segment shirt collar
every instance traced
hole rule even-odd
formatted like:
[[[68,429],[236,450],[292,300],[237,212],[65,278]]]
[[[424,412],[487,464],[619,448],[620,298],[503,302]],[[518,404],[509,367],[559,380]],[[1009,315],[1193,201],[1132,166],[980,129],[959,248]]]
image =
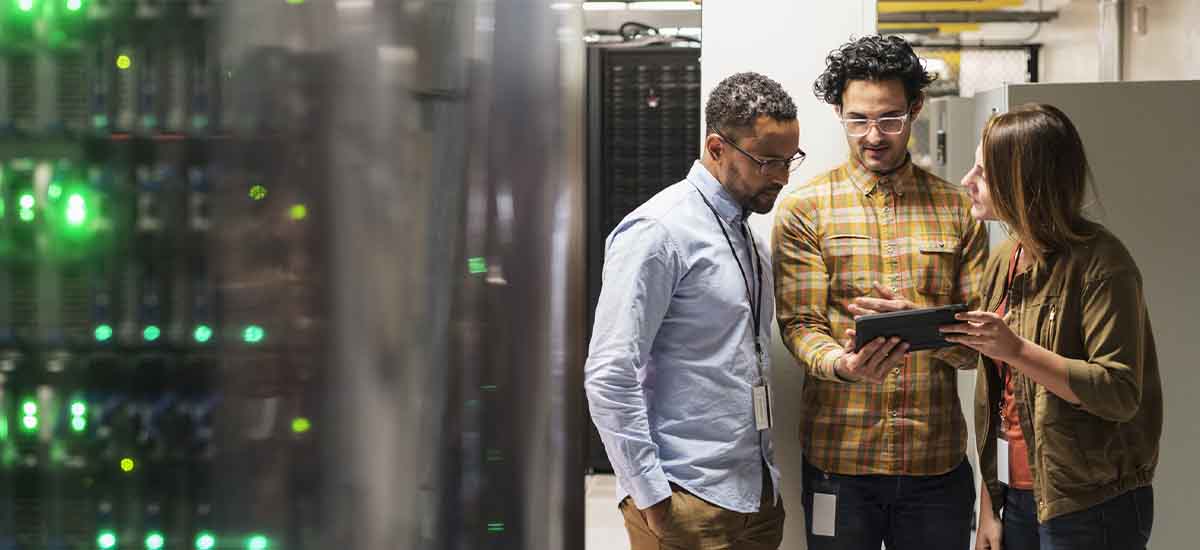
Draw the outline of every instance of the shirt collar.
[[[912,187],[915,176],[914,165],[911,161],[911,155],[906,154],[904,162],[901,166],[891,173],[885,176],[881,176],[865,168],[858,159],[852,157],[848,164],[848,170],[852,181],[865,196],[871,196],[877,189],[892,190],[900,197]]]
[[[700,192],[721,218],[731,225],[736,225],[742,222],[746,216],[746,211],[725,189],[721,184],[704,166],[698,159],[693,165],[687,178]]]

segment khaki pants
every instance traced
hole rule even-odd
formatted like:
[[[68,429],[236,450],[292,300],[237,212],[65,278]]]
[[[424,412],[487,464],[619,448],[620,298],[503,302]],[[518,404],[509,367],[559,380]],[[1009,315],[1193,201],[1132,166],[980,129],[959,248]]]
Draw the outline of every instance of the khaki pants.
[[[703,500],[673,484],[664,532],[657,534],[651,531],[642,513],[628,496],[619,504],[630,539],[632,550],[776,550],[782,541],[785,513],[782,503],[773,501],[773,489],[768,478],[764,485],[763,498],[758,512],[742,513],[726,510]]]

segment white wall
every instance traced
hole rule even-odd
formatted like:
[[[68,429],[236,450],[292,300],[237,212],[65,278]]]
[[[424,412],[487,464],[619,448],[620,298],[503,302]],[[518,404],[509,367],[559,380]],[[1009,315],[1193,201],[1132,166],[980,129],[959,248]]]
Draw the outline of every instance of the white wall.
[[[1123,80],[1165,80],[1200,79],[1200,0],[1126,0]],[[1139,5],[1146,7],[1146,34],[1136,34],[1132,29],[1134,12]]]
[[[1071,0],[1058,6],[1058,18],[1044,25],[1032,41],[1043,44],[1040,61],[1040,82],[1096,82],[1099,76],[1099,9],[1096,0]]]
[[[1122,80],[1169,80],[1200,79],[1200,0],[1125,0],[1123,23]],[[1042,82],[1096,82],[1099,74],[1099,10],[1095,0],[1049,0],[1045,3],[1046,9],[1058,9],[1058,18],[1044,25],[1032,41],[1043,43],[1040,77]],[[1135,33],[1133,29],[1134,12],[1138,6],[1146,6],[1146,34]]]
[[[780,82],[797,103],[802,145],[809,158],[792,179],[793,186],[846,160],[847,150],[844,134],[830,106],[818,101],[812,91],[813,80],[824,70],[824,60],[828,52],[852,38],[873,33],[875,26],[875,0],[757,0],[751,4],[743,0],[705,0],[703,15],[702,85],[704,99],[720,80],[733,73],[744,71],[760,72]],[[783,548],[800,549],[805,548],[800,476],[801,458],[798,438],[800,389],[803,378],[801,369],[780,342],[777,328],[773,323],[774,343],[771,353],[774,374],[772,384],[777,426],[774,431],[777,459],[783,471],[783,495],[788,513]],[[753,216],[750,223],[756,232],[769,236],[774,215]]]

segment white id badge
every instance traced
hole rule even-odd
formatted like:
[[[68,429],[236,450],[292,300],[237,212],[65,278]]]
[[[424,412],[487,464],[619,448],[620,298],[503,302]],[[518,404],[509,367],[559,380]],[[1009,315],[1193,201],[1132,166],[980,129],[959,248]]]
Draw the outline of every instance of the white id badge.
[[[813,535],[820,536],[834,537],[836,529],[836,507],[837,497],[835,494],[813,493],[813,509],[811,530]]]
[[[756,426],[757,430],[765,430],[771,428],[771,417],[769,393],[767,386],[763,385],[753,386],[753,401]]]
[[[997,438],[997,473],[999,482],[1010,486],[1009,451],[1009,444],[1004,438]]]

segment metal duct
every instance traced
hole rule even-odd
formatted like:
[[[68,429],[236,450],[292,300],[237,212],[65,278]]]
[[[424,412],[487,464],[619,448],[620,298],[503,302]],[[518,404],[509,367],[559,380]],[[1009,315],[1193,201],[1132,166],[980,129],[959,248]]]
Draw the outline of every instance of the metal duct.
[[[923,11],[880,13],[877,20],[881,23],[1030,23],[1047,22],[1058,17],[1058,11],[1005,11],[1001,10],[985,11],[961,11]]]

